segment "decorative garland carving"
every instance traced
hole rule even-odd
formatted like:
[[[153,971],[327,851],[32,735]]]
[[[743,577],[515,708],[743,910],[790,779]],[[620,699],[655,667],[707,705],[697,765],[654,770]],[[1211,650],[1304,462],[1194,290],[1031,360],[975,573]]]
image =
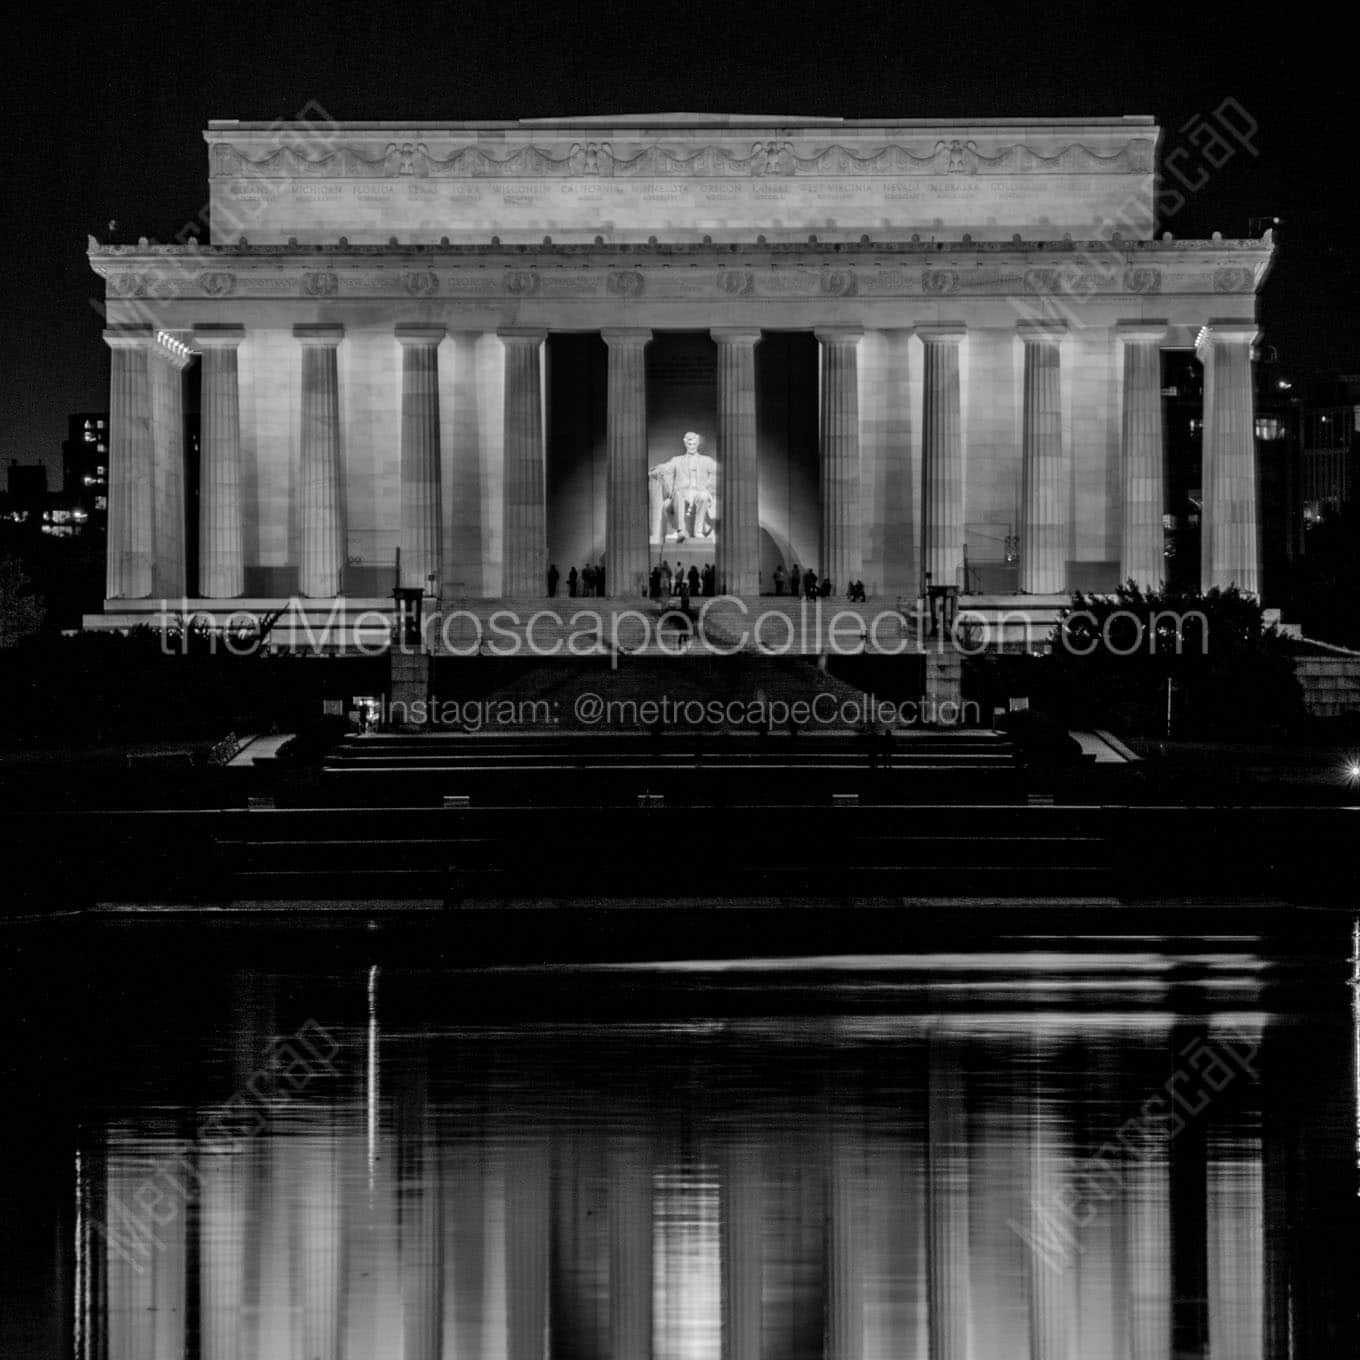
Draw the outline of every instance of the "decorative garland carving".
[[[562,156],[529,144],[498,158],[476,145],[453,148],[441,157],[424,142],[391,142],[375,156],[349,144],[308,156],[289,144],[253,157],[228,142],[213,142],[209,153],[213,178],[521,178],[681,178],[948,175],[977,175],[1026,173],[1109,174],[1149,173],[1152,168],[1153,140],[1136,137],[1115,153],[1105,155],[1074,142],[1048,155],[1020,143],[987,154],[972,140],[938,140],[933,150],[920,155],[895,142],[863,155],[838,143],[800,156],[791,141],[756,141],[746,154],[712,144],[693,151],[673,150],[655,142],[628,156],[619,155],[610,142],[575,142]]]

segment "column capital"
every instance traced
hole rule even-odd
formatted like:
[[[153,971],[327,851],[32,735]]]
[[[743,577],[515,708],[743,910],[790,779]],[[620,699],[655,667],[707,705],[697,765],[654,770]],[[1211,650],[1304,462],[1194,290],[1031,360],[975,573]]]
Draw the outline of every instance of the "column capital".
[[[245,327],[238,324],[204,324],[193,327],[193,339],[195,347],[200,350],[209,349],[236,349],[245,338]]]
[[[1233,342],[1255,344],[1259,338],[1260,332],[1258,323],[1252,319],[1211,318],[1205,324],[1197,343],[1204,343],[1206,339],[1215,342]]]
[[[710,337],[719,344],[749,344],[753,346],[761,340],[763,333],[760,328],[728,326],[711,328]]]
[[[398,344],[405,346],[438,345],[448,332],[444,325],[414,324],[403,323],[395,326],[393,334]]]
[[[915,329],[917,335],[924,343],[960,343],[967,333],[967,326],[963,323],[938,323],[919,325]]]
[[[190,344],[192,337],[188,332],[168,331],[163,329],[156,332],[153,356],[166,363],[178,371],[184,371],[196,356]]]
[[[106,344],[112,349],[128,349],[150,345],[154,339],[151,325],[115,325],[104,329],[103,336]]]
[[[340,324],[303,323],[293,326],[294,337],[304,345],[311,345],[333,347],[338,345],[345,335],[345,328]]]
[[[852,345],[857,344],[864,334],[864,326],[852,325],[814,328],[813,334],[820,343],[829,345],[834,344],[845,344]]]
[[[1162,320],[1127,320],[1117,322],[1115,332],[1117,339],[1122,342],[1133,343],[1159,343],[1165,341],[1168,323]]]
[[[497,334],[501,340],[507,343],[513,342],[538,344],[544,342],[547,336],[547,329],[542,327],[505,327],[497,330]]]
[[[1068,328],[1066,322],[1059,319],[1040,319],[1017,322],[1017,332],[1022,340],[1028,343],[1051,343],[1059,341],[1066,335]]]
[[[629,327],[607,327],[598,332],[608,346],[644,345],[651,341],[653,334],[651,328]]]

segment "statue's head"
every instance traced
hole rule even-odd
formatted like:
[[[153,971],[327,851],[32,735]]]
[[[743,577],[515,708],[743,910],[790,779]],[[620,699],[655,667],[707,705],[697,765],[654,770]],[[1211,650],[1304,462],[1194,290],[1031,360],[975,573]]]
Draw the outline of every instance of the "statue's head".
[[[702,438],[698,433],[692,431],[684,433],[683,442],[686,452],[690,453],[694,453],[698,452],[702,444]]]

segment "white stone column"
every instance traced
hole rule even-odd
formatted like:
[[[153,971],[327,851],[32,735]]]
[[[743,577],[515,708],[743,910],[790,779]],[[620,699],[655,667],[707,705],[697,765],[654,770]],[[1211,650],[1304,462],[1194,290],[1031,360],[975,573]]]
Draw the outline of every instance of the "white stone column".
[[[1166,577],[1164,550],[1165,477],[1161,385],[1161,345],[1166,329],[1165,323],[1124,322],[1118,325],[1117,336],[1123,347],[1123,373],[1121,583],[1131,579],[1144,588],[1159,588]]]
[[[927,1279],[929,1360],[970,1360],[971,1265],[969,1251],[969,1182],[967,1128],[963,1075],[957,1041],[933,1034],[929,1041],[927,1119]]]
[[[240,1153],[210,1152],[202,1155],[199,1162],[200,1190],[200,1264],[199,1268],[201,1360],[240,1360],[241,1320],[243,1297],[246,1220],[246,1160]]]
[[[645,595],[649,568],[648,535],[648,460],[645,347],[653,335],[649,329],[612,327],[601,332],[608,348],[607,421],[606,589],[611,596]]]
[[[1216,1130],[1211,1135],[1211,1151],[1207,1169],[1207,1196],[1209,1351],[1210,1360],[1262,1360],[1264,1340],[1263,1252],[1264,1208],[1261,1144],[1256,1137],[1227,1135]]]
[[[505,352],[503,420],[504,481],[503,578],[502,593],[507,597],[540,597],[546,594],[547,551],[546,538],[546,464],[542,357],[546,333],[543,329],[501,329],[499,333]]]
[[[1073,1264],[1078,1243],[1067,1191],[1067,1149],[1054,1100],[1036,1091],[1030,1116],[1027,1263],[1031,1360],[1072,1360],[1075,1328],[1075,1280]],[[1053,1055],[1042,1050],[1031,1057],[1041,1071],[1046,1068]]]
[[[204,325],[194,329],[194,344],[202,356],[201,383],[201,469],[199,499],[199,596],[212,599],[238,598],[244,591],[244,556],[241,477],[240,416],[237,351],[245,336],[242,325]]]
[[[763,1327],[762,1308],[763,1279],[762,1260],[763,1190],[760,1150],[754,1142],[737,1139],[723,1154],[720,1186],[721,1360],[761,1360]]]
[[[184,465],[184,421],[183,374],[194,355],[182,339],[168,334],[160,337],[152,352],[153,356],[150,373],[152,404],[154,514],[154,555],[152,565],[153,592],[162,599],[182,598],[186,590]]]
[[[1022,439],[1022,516],[1020,528],[1020,588],[1023,593],[1049,595],[1061,593],[1066,587],[1066,564],[1069,551],[1069,497],[1062,437],[1061,392],[1061,340],[1066,325],[1060,322],[1032,321],[1019,324],[1024,351]]]
[[[858,351],[862,327],[821,328],[814,333],[820,344],[820,473],[819,486],[821,523],[819,572],[830,579],[836,591],[843,594],[850,581],[861,578],[863,567],[860,434],[859,422]]]
[[[1162,1126],[1155,1126],[1127,1162],[1125,1228],[1130,1360],[1165,1360],[1172,1348],[1172,1303],[1169,1139]]]
[[[962,324],[925,326],[917,329],[924,346],[922,444],[923,569],[930,574],[932,586],[941,587],[959,585],[963,543],[963,460],[960,398],[959,349],[967,330]]]
[[[862,1130],[839,1122],[830,1132],[826,1280],[826,1332],[824,1352],[827,1360],[861,1360],[864,1350],[864,1180]],[[840,1121],[843,1111],[833,1110],[832,1120]]]
[[[304,1171],[298,1200],[299,1212],[298,1234],[300,1269],[303,1355],[324,1360],[338,1356],[342,1307],[342,1209],[339,1161],[335,1130],[326,1128],[305,1137]]]
[[[340,433],[340,419],[337,350],[345,332],[341,325],[302,324],[294,326],[294,335],[301,344],[301,374],[299,484],[299,589],[301,596],[322,597],[339,595],[344,557]]]
[[[718,416],[717,495],[719,519],[715,547],[715,571],[719,593],[747,596],[759,593],[759,524],[755,370],[754,349],[762,334],[757,328],[722,327],[710,331],[718,350]]]
[[[548,1294],[550,1197],[548,1150],[542,1138],[527,1134],[507,1147],[505,1159],[505,1231],[506,1235],[505,1288],[507,1341],[506,1360],[544,1360]]]
[[[400,1128],[399,1174],[400,1216],[399,1252],[404,1360],[440,1360],[444,1323],[445,1239],[441,1168],[423,1088],[411,1102],[411,1116]]]
[[[652,1354],[653,1312],[653,1218],[652,1188],[653,1154],[647,1137],[618,1135],[610,1146],[608,1165],[609,1222],[609,1287],[610,1353],[614,1360],[649,1360]]]
[[[103,335],[111,351],[106,597],[112,599],[137,599],[151,596],[154,547],[153,443],[148,368],[152,340],[150,327],[128,326],[107,328]]]
[[[446,332],[444,326],[400,325],[395,328],[395,337],[402,350],[400,476],[401,510],[401,548],[400,579],[402,587],[430,591],[432,575],[437,586],[441,569],[441,497],[438,347]]]
[[[1205,388],[1202,451],[1201,588],[1236,586],[1244,591],[1259,595],[1258,486],[1251,351],[1258,332],[1255,322],[1210,321],[1200,336],[1197,349],[1205,368]]]

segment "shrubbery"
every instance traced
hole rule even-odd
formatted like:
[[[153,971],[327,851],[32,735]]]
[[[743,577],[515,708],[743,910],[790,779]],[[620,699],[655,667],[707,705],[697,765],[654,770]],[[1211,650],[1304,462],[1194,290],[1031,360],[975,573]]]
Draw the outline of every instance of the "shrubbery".
[[[1261,603],[1233,587],[1204,594],[1141,590],[1132,581],[1112,595],[1076,594],[1054,632],[1051,651],[1039,668],[1049,710],[1073,727],[1108,726],[1133,736],[1166,735],[1169,680],[1171,685],[1172,736],[1187,738],[1228,737],[1270,740],[1299,730],[1307,720],[1286,639],[1264,626]]]

